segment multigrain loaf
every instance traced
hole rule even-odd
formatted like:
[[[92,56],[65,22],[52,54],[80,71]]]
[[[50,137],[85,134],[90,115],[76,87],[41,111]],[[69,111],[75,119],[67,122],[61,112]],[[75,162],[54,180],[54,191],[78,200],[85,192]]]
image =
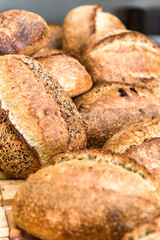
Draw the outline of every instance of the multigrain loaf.
[[[125,234],[125,235],[122,240],[160,240],[160,217],[157,218],[137,228],[130,233]]]
[[[70,11],[66,17],[64,21],[63,28],[63,48],[64,50],[77,58],[80,58],[80,52],[81,46],[86,39],[91,35],[94,33],[103,32],[108,32],[114,29],[125,29],[125,27],[121,21],[116,17],[113,15],[109,13],[102,12],[102,10],[101,6],[93,5],[87,5],[83,6],[80,6]]]
[[[42,239],[66,240],[95,240],[99,239],[112,240],[110,239],[119,240],[127,232],[132,231],[134,228],[139,226],[142,222],[147,221],[159,215],[160,211],[159,202],[159,198],[156,192],[153,179],[148,174],[146,170],[135,164],[131,160],[127,169],[127,163],[130,161],[120,156],[109,153],[105,153],[104,157],[100,153],[101,158],[93,160],[97,152],[94,152],[92,162],[92,150],[88,156],[81,154],[81,159],[72,158],[71,153],[68,157],[67,161],[56,164],[42,169],[35,174],[31,175],[21,188],[18,191],[14,199],[13,208],[13,215],[17,225],[29,233]]]
[[[59,152],[65,151],[68,149],[83,149],[86,145],[86,138],[82,122],[75,105],[60,86],[57,80],[47,73],[40,63],[31,58],[20,55],[6,55],[0,57],[0,89],[1,115],[3,115],[0,126],[0,132],[2,133],[0,141],[0,156],[1,168],[12,176],[18,178],[26,178],[31,172],[35,172],[49,157]]]
[[[152,174],[159,178],[160,176],[160,119],[154,119],[156,120],[151,120],[146,122],[142,122],[123,129],[123,130],[114,135],[113,136],[113,137],[108,140],[103,147],[103,149],[110,150],[113,152],[124,154],[126,156],[133,159],[138,163],[141,165],[145,166],[149,171]]]
[[[83,121],[86,129],[87,141],[88,147],[102,147],[107,140],[112,136],[123,128],[131,124],[146,120],[157,118],[160,114],[159,101],[150,91],[144,88],[138,87],[134,87],[130,85],[119,83],[106,83],[98,85],[86,93],[76,98],[75,99],[75,103]]]
[[[52,48],[58,49],[62,49],[62,37],[63,33],[62,26],[55,24],[48,24],[50,34],[50,38],[48,43],[47,46],[47,47]]]
[[[92,86],[92,80],[90,76],[84,67],[85,66],[82,66],[78,60],[65,53],[55,53],[50,56],[44,57],[36,58],[47,70],[50,74],[52,74],[54,78],[58,79],[58,82],[70,97],[74,97],[79,95],[85,92],[91,88]]]
[[[49,37],[49,29],[47,24],[42,17],[34,13],[23,10],[11,10],[0,13],[0,25],[1,29],[0,34],[0,55],[9,54],[20,54],[31,55],[38,50],[48,43]]]
[[[44,57],[51,56],[53,54],[62,53],[63,51],[59,49],[44,47],[42,48],[37,52],[32,55],[33,58]]]
[[[116,30],[107,34],[103,33],[95,34],[89,37],[87,41],[83,44],[81,54],[81,61],[85,66],[88,71],[91,75],[95,84],[105,81],[110,82],[123,82],[131,84],[135,84],[147,87],[153,90],[153,92],[159,96],[160,88],[160,48],[150,39],[146,36],[138,32],[125,30]]]

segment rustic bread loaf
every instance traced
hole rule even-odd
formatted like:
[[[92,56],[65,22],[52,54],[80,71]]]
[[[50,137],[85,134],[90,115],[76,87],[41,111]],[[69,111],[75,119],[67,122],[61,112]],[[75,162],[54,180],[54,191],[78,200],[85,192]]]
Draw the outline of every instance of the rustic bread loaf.
[[[100,152],[101,157],[97,160],[92,161],[87,159],[92,159],[92,151],[85,157],[82,152],[82,159],[74,159],[69,154],[68,161],[62,162],[42,169],[35,174],[31,175],[21,188],[18,191],[15,197],[13,205],[13,214],[17,225],[29,233],[42,239],[66,240],[95,240],[100,239],[111,240],[109,239],[119,240],[125,233],[130,231],[139,226],[142,222],[147,221],[157,216],[160,212],[159,199],[152,179],[145,170],[131,161],[127,169],[126,159],[121,156],[105,153],[104,160]]]
[[[136,87],[120,83],[105,83],[95,87],[88,92],[80,96],[75,99],[75,103],[81,115],[81,117],[85,125],[87,140],[88,147],[102,147],[105,142],[112,136],[123,128],[131,124],[142,121],[156,118],[160,115],[159,101],[150,91],[144,88]]]
[[[47,24],[42,17],[34,13],[23,10],[9,10],[0,14],[0,28],[1,26],[0,37],[1,41],[0,42],[0,55],[9,54],[20,54],[31,55],[38,50],[48,43],[49,37],[49,29]]]
[[[125,235],[122,240],[160,240],[160,217],[157,218],[153,220],[148,223],[144,224],[141,226],[137,228],[130,233],[125,234]]]
[[[26,178],[31,172],[35,171],[51,156],[57,153],[65,151],[68,149],[72,150],[85,148],[86,144],[86,138],[84,128],[78,112],[75,105],[60,86],[57,80],[47,73],[40,63],[31,58],[20,55],[6,55],[0,57],[0,91],[1,111],[2,119],[1,117],[0,132],[2,133],[0,141],[0,157],[1,167],[4,171],[17,178]]]
[[[150,121],[138,123],[124,129],[116,134],[111,138],[107,141],[103,148],[104,149],[110,150],[113,152],[120,153],[125,155],[128,157],[133,159],[141,165],[145,166],[155,177],[160,177],[160,119],[156,119]]]
[[[55,24],[48,24],[50,34],[50,38],[48,43],[47,46],[49,48],[62,49],[62,37],[63,33],[62,26]]]
[[[83,44],[81,53],[82,55],[81,61],[85,66],[88,71],[91,75],[95,84],[105,81],[110,82],[125,82],[131,84],[135,84],[147,87],[153,90],[156,95],[160,96],[160,82],[159,78],[160,74],[160,48],[150,39],[146,36],[140,33],[134,31],[120,30],[116,30],[111,33],[106,34],[104,33],[99,34],[95,34],[89,37],[87,41]]]
[[[50,74],[52,74],[55,79],[58,79],[58,82],[70,97],[74,97],[79,95],[85,92],[91,88],[92,86],[92,80],[90,76],[84,67],[80,64],[78,60],[72,57],[65,53],[55,53],[50,56],[44,57],[36,58],[47,70]]]
[[[125,27],[119,19],[113,15],[109,13],[102,12],[102,10],[101,6],[93,5],[86,5],[84,6],[80,6],[70,11],[66,17],[64,21],[63,30],[63,48],[65,51],[78,58],[80,58],[80,52],[81,46],[86,39],[91,35],[94,33],[103,32],[108,32],[114,29],[125,29]]]
[[[53,54],[62,53],[62,50],[58,49],[51,48],[45,47],[42,48],[37,52],[32,55],[33,58],[41,57],[45,57],[49,56]]]

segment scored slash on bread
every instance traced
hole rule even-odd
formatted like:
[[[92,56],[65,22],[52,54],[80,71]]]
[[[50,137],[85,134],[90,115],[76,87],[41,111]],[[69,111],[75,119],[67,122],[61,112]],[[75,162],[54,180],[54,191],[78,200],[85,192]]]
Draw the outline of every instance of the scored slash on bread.
[[[3,170],[17,178],[26,178],[31,172],[32,166],[37,166],[41,165],[51,156],[59,152],[65,151],[68,149],[83,149],[86,145],[86,138],[84,128],[78,112],[75,105],[63,90],[58,83],[57,80],[47,73],[40,63],[31,58],[20,55],[6,55],[0,57],[0,91],[1,111],[3,111],[4,117],[4,121],[1,122],[1,127],[3,130],[3,124],[5,125],[4,135],[1,141],[1,157]],[[23,150],[14,150],[17,154],[17,158],[13,158],[12,154],[14,142],[14,137],[11,136],[13,131],[16,135],[15,140],[17,141],[17,145],[20,145]],[[31,156],[30,151],[37,161],[34,165],[29,161],[35,161]],[[27,153],[24,148],[27,148]],[[8,120],[6,124],[3,123]]]
[[[86,93],[78,97],[74,101],[84,123],[87,137],[87,143],[88,147],[102,147],[107,140],[112,136],[123,128],[131,124],[142,121],[147,120],[153,119],[159,117],[160,113],[159,103],[159,99],[154,96],[148,89],[140,87],[127,84],[117,83],[105,83],[98,85]]]
[[[80,6],[76,8],[69,12],[64,21],[63,28],[63,47],[64,51],[68,52],[72,55],[79,59],[80,59],[80,52],[81,46],[86,39],[94,33],[101,32],[108,32],[114,29],[125,29],[125,27],[121,21],[118,18],[111,14],[103,12],[101,6],[95,5],[86,5],[84,6]]]
[[[109,239],[119,240],[127,232],[131,231],[142,223],[156,217],[160,214],[159,198],[156,192],[154,181],[147,171],[125,157],[109,153],[92,150],[82,152],[75,152],[59,155],[58,160],[62,159],[62,162],[42,169],[35,174],[31,175],[28,179],[18,191],[14,199],[13,208],[13,215],[18,226],[31,234],[42,239],[56,240],[60,239],[65,240],[67,235],[67,240],[76,239],[82,239],[91,240],[102,239],[111,240]]]

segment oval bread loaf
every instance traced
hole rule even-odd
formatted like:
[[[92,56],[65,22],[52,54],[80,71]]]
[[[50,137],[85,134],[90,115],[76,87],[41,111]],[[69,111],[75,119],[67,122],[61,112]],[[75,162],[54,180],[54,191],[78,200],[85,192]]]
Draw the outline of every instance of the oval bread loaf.
[[[159,202],[154,184],[152,180],[144,169],[137,165],[130,163],[130,168],[127,169],[122,167],[121,162],[125,167],[126,158],[108,153],[104,158],[111,164],[108,164],[104,161],[91,161],[84,157],[80,160],[75,159],[44,168],[29,177],[22,187],[18,191],[14,199],[13,208],[13,214],[17,225],[29,233],[42,239],[55,240],[77,240],[95,240],[100,239],[111,240],[109,239],[119,240],[125,233],[130,231],[139,226],[142,222],[147,221],[159,215],[160,211]],[[93,156],[91,151],[90,156]]]
[[[38,50],[48,43],[49,37],[49,29],[47,24],[42,17],[34,13],[23,10],[11,10],[4,12],[0,13],[0,28],[1,26],[0,37],[1,41],[0,42],[0,55],[9,54],[20,54],[31,55]]]
[[[0,131],[3,133],[0,140],[1,150],[0,156],[1,168],[12,176],[18,178],[26,178],[31,172],[35,171],[50,157],[57,153],[65,151],[68,149],[72,150],[85,148],[86,144],[86,138],[84,128],[78,112],[75,105],[60,86],[57,80],[47,73],[40,63],[31,58],[20,55],[6,55],[0,57],[0,89],[1,115],[3,115],[0,126]]]
[[[83,44],[81,54],[81,61],[91,75],[95,84],[100,83],[104,81],[111,82],[120,82],[124,83],[135,84],[146,87],[153,90],[153,92],[159,96],[160,88],[160,82],[159,78],[160,74],[160,48],[150,39],[146,36],[138,32],[125,30],[116,30],[111,33],[106,34],[106,33],[95,34],[89,37],[87,41]]]
[[[124,154],[126,156],[133,159],[139,164],[146,167],[149,171],[152,174],[156,177],[160,178],[160,120],[156,119],[151,121],[143,122],[136,124],[124,129],[116,134],[106,142],[106,143],[103,147],[103,149],[110,150],[113,152]]]
[[[123,128],[131,124],[142,121],[156,118],[160,115],[159,101],[151,92],[144,88],[136,87],[129,85],[118,83],[105,83],[95,87],[86,93],[80,96],[75,99],[75,103],[81,115],[81,117],[85,125],[87,140],[88,147],[102,147],[107,140],[112,136]]]
[[[102,12],[102,10],[101,6],[95,5],[87,5],[83,6],[80,6],[70,11],[66,17],[64,21],[63,28],[63,47],[64,51],[68,52],[72,55],[77,58],[80,58],[80,52],[81,46],[86,39],[91,35],[94,33],[101,32],[108,32],[114,29],[125,29],[125,27],[121,21],[116,17],[113,15],[109,13]]]
[[[55,53],[57,54],[52,54],[51,56],[36,58],[47,70],[50,74],[52,74],[54,78],[58,79],[58,82],[70,97],[74,97],[79,95],[85,92],[91,88],[92,86],[92,80],[90,76],[84,67],[80,64],[78,60],[64,53]]]

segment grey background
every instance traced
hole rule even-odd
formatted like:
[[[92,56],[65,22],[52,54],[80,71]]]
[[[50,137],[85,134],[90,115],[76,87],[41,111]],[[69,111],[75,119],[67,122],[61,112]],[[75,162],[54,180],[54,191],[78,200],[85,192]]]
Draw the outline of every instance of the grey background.
[[[73,8],[80,5],[91,4],[98,4],[103,6],[103,10],[117,15],[117,10],[126,7],[137,7],[145,10],[145,33],[152,34],[156,34],[160,33],[160,16],[158,21],[157,13],[159,9],[160,13],[160,0],[105,0],[50,0],[0,0],[0,11],[2,12],[6,10],[13,9],[23,9],[35,12],[41,15],[47,22],[51,23],[55,23],[62,24],[65,17],[68,12]]]

